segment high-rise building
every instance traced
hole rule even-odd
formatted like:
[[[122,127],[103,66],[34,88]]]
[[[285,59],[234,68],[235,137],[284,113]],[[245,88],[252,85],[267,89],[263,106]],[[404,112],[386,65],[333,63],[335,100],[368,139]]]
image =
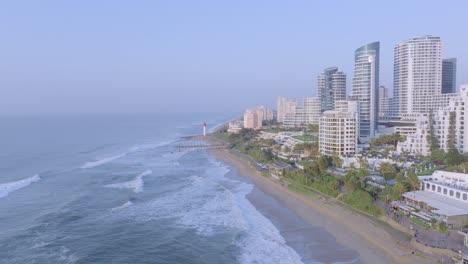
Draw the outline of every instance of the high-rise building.
[[[286,108],[286,114],[295,114],[296,110],[296,109],[298,105],[297,101],[287,101]]]
[[[273,110],[270,109],[263,106],[260,106],[259,109],[261,109],[263,113],[262,112],[263,120],[265,121],[269,121],[273,120]]]
[[[284,122],[284,118],[286,113],[287,105],[287,101],[286,97],[282,96],[279,96],[277,102],[277,121],[278,123],[282,123]]]
[[[444,94],[449,93],[456,93],[456,65],[457,63],[456,58],[451,58],[449,59],[443,59],[442,64],[442,91],[440,91]]]
[[[355,61],[353,81],[352,91],[352,95],[359,103],[359,138],[369,138],[374,137],[378,122],[379,86],[379,60],[380,42],[374,42],[361,47],[355,51]]]
[[[254,108],[256,109],[247,109],[244,114],[244,128],[251,129],[260,129],[262,128],[263,114],[263,109],[259,108]]]
[[[321,114],[320,107],[320,101],[318,97],[305,97],[302,105],[298,105],[296,101],[288,101],[287,113],[286,113],[283,124],[284,127],[292,128],[293,127],[302,127],[311,124],[318,124],[320,115]]]
[[[316,125],[319,124],[319,120],[321,112],[321,105],[320,98],[316,97],[306,97],[304,99],[305,124],[312,124]]]
[[[343,72],[339,71],[337,67],[325,68],[324,72],[319,75],[317,80],[318,94],[321,104],[321,111],[334,110],[334,106],[336,101],[346,99],[346,76]]]
[[[332,156],[336,154],[342,156],[350,156],[356,154],[358,139],[358,127],[359,121],[358,106],[358,101],[350,101],[342,100],[337,102],[337,110],[325,111],[320,118],[319,131],[319,150],[321,155]]]
[[[438,100],[442,87],[442,44],[439,37],[429,36],[422,36],[405,41],[397,44],[394,49],[394,101],[397,113],[400,117],[406,114],[429,113],[430,109],[434,108],[434,100]]]
[[[388,88],[387,88],[384,86],[380,86],[379,91],[379,118],[386,118],[390,116],[390,99],[388,96]]]

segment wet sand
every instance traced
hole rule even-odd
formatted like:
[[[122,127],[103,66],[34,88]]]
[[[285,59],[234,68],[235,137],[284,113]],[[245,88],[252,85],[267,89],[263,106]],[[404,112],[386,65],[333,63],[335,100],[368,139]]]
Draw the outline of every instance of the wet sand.
[[[217,159],[235,168],[237,175],[244,177],[253,183],[258,189],[249,194],[248,198],[256,208],[276,225],[290,246],[298,252],[306,263],[312,260],[328,263],[351,262],[358,257],[357,263],[434,263],[415,255],[397,239],[391,235],[374,220],[336,203],[327,201],[318,195],[307,195],[288,189],[272,178],[263,176],[249,165],[247,161],[225,149],[212,149],[208,152]]]

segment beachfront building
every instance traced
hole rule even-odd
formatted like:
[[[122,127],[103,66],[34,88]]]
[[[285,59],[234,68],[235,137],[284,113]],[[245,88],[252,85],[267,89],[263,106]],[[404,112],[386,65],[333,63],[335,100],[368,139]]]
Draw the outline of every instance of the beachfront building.
[[[397,112],[399,116],[409,113],[420,113],[425,114],[429,113],[430,109],[436,109],[433,104],[434,98],[441,94],[442,80],[442,44],[439,37],[429,36],[421,36],[397,44],[394,49],[394,95]]]
[[[451,115],[454,120],[455,140],[455,145],[459,152],[462,153],[468,152],[468,132],[464,125],[468,122],[468,112],[465,106],[468,105],[468,86],[466,83],[465,85],[461,85],[459,94],[444,94],[444,96],[448,96],[449,99],[446,106],[433,111],[433,122],[432,126],[434,131],[435,136],[441,149],[447,152],[449,147],[447,143],[449,136]],[[397,151],[399,153],[405,152],[426,155],[430,154],[427,136],[429,130],[428,115],[423,114],[419,114],[416,125],[416,133],[407,135],[407,140],[404,142],[398,142]]]
[[[284,122],[284,118],[286,114],[287,102],[287,98],[283,96],[279,96],[277,102],[277,121],[278,123],[282,123]]]
[[[403,127],[407,129],[404,131],[401,127],[399,131],[394,131],[406,136],[406,141],[402,142],[398,142],[397,147],[397,153],[401,154],[403,153],[420,154],[426,156],[430,154],[430,149],[429,144],[427,138],[428,128],[429,130],[428,116],[423,114],[418,114],[415,121],[416,127]],[[406,132],[406,135],[402,133],[400,132]],[[410,132],[415,131],[412,133]]]
[[[457,63],[456,58],[451,58],[449,59],[444,59],[442,62],[442,91],[440,91],[444,94],[451,93],[456,93],[456,65]]]
[[[443,221],[451,228],[457,229],[468,225],[468,174],[442,171],[435,171],[431,176],[419,176],[421,184],[421,190],[402,194],[406,204],[424,211],[430,215],[429,221],[433,218],[439,221]]]
[[[337,67],[331,67],[326,69],[317,77],[317,83],[318,97],[320,101],[321,112],[335,109],[335,102],[339,100],[346,100],[346,76],[343,72],[339,71]]]
[[[320,110],[320,100],[316,97],[305,97],[302,105],[298,105],[296,101],[289,101],[287,105],[287,112],[284,118],[283,127],[288,128],[303,127],[310,124],[318,124],[319,118],[321,113]]]
[[[352,91],[352,95],[359,103],[359,136],[362,141],[367,141],[374,136],[377,129],[378,122],[379,84],[379,66],[380,42],[375,42],[362,46],[355,51],[355,61],[353,81]]]
[[[449,148],[448,144],[449,136],[451,114],[454,119],[455,141],[455,146],[460,153],[468,152],[468,130],[464,128],[468,121],[468,112],[466,108],[468,105],[468,85],[466,84],[460,87],[460,94],[451,98],[449,102],[448,106],[441,108],[434,113],[434,126],[440,148],[447,152]]]
[[[256,109],[247,109],[244,114],[244,120],[243,124],[244,128],[251,129],[260,129],[262,128],[263,114],[263,110],[258,108],[254,108]]]
[[[305,110],[304,106],[302,106],[294,105],[294,108],[291,106],[290,110],[285,116],[283,124],[283,127],[288,128],[301,127],[305,125]]]
[[[346,109],[342,106],[346,103],[344,101],[340,101],[341,108],[338,110],[325,111],[320,118],[319,131],[319,150],[321,155],[332,156],[335,154],[342,156],[353,156],[356,152],[358,140],[358,129],[359,113],[354,109]],[[349,103],[357,108],[359,103]]]
[[[308,97],[304,98],[304,105],[305,119],[305,123],[308,124],[318,125],[320,116],[321,114],[321,108],[320,101],[319,97]]]
[[[237,134],[243,127],[244,129],[244,121],[236,120],[237,121],[233,121],[229,122],[227,131],[228,133],[232,133]]]

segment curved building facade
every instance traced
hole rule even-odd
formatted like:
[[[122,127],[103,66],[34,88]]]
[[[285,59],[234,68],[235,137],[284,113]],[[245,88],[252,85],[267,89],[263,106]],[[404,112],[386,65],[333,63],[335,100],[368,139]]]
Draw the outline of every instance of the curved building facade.
[[[360,122],[359,127],[359,138],[370,138],[375,136],[375,131],[377,130],[379,102],[379,66],[380,42],[374,42],[361,47],[355,51],[355,63],[352,90],[352,95],[359,103],[359,118]]]

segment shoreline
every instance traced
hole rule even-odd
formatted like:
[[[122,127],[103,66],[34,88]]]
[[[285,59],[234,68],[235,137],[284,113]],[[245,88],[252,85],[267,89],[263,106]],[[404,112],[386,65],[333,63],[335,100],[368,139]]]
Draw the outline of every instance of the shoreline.
[[[410,247],[410,241],[396,238],[387,232],[381,223],[377,220],[363,215],[333,201],[329,201],[319,195],[308,195],[291,190],[272,178],[263,176],[257,171],[249,165],[248,161],[238,156],[227,149],[211,149],[207,152],[215,158],[233,167],[236,171],[238,176],[247,178],[260,190],[273,198],[280,204],[294,213],[307,223],[313,226],[322,228],[332,235],[333,235],[337,243],[341,244],[359,253],[360,262],[365,263],[435,263],[429,257],[425,258],[416,255],[414,251]],[[209,137],[208,141],[215,142],[219,140]]]

